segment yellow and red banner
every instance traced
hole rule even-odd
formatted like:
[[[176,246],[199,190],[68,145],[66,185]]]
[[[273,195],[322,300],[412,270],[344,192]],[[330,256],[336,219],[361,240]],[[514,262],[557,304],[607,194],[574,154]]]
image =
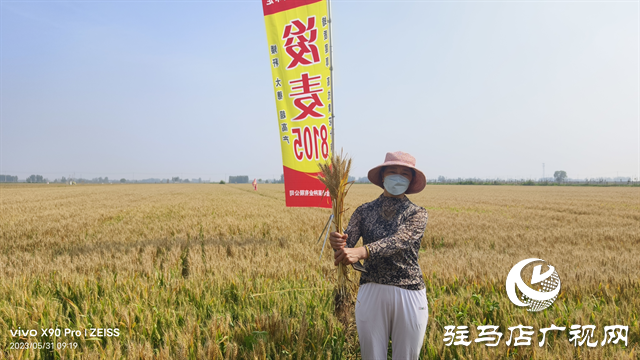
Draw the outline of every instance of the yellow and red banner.
[[[272,84],[276,100],[279,137],[282,150],[286,205],[292,207],[318,207],[331,208],[330,197],[323,184],[314,177],[318,175],[318,162],[324,163],[332,156],[331,117],[332,111],[330,57],[329,29],[326,0],[262,0],[265,20],[272,77]]]

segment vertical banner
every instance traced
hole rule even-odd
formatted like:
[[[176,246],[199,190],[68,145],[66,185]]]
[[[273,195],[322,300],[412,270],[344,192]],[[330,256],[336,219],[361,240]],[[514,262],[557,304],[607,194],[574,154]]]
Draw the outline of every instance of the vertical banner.
[[[282,152],[285,188],[286,206],[293,207],[316,207],[331,208],[331,200],[322,183],[314,177],[318,175],[318,163],[327,161],[331,156],[332,143],[330,115],[332,111],[331,96],[331,86],[329,29],[326,0],[262,0],[265,20],[273,88],[276,102],[279,138]]]

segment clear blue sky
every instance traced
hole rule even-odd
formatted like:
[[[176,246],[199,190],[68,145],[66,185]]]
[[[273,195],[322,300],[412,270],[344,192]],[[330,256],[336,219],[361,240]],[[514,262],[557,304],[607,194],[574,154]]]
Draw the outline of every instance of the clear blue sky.
[[[382,162],[387,151],[403,150],[413,154],[427,177],[540,178],[544,161],[548,177],[556,170],[565,170],[570,177],[637,176],[639,165],[639,2],[514,2],[333,1],[335,82],[336,148],[343,147],[354,159],[353,175],[365,176],[368,169]],[[260,1],[1,1],[1,84],[0,173],[25,177],[36,173],[52,179],[64,176],[131,178],[168,177],[225,179],[230,175],[248,175],[252,178],[280,177],[282,165],[264,22]]]

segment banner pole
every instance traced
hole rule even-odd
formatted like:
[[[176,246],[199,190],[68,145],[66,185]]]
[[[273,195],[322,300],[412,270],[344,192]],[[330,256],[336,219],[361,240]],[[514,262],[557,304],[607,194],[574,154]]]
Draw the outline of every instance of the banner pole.
[[[330,113],[331,135],[331,152],[333,157],[334,151],[335,137],[334,133],[335,125],[335,117],[334,115],[335,109],[333,97],[334,97],[334,91],[333,86],[334,82],[333,67],[333,53],[332,30],[332,17],[330,0],[327,0],[328,28],[329,26],[329,38],[330,50],[329,54],[330,68],[330,99],[331,109]]]

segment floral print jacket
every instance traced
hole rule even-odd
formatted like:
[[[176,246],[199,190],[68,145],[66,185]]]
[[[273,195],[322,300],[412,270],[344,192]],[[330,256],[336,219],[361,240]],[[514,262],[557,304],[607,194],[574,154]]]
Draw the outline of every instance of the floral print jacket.
[[[353,248],[361,236],[365,245],[369,251],[369,258],[363,262],[366,270],[361,275],[360,284],[373,283],[391,285],[410,290],[420,290],[425,288],[421,270],[418,264],[418,255],[421,242],[427,223],[428,217],[427,210],[414,204],[405,196],[399,198],[387,197],[383,194],[375,200],[362,205],[354,211],[345,232],[348,236],[346,246]]]

